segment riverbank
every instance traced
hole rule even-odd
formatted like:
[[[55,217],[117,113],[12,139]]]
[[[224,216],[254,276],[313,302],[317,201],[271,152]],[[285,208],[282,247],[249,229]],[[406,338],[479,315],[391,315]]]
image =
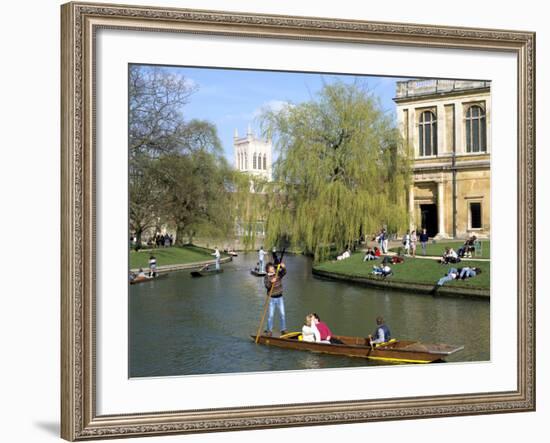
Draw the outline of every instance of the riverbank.
[[[129,266],[131,270],[142,268],[144,269],[149,267],[149,258],[152,254],[156,257],[158,270],[166,272],[167,269],[174,270],[187,269],[207,264],[210,262],[214,263],[215,261],[212,255],[214,251],[210,249],[200,247],[193,245],[189,245],[182,247],[159,248],[136,251],[130,251],[129,256]],[[230,257],[226,254],[222,254],[222,262],[230,261]]]
[[[381,260],[362,262],[363,254],[354,254],[348,260],[324,262],[314,266],[312,270],[313,274],[319,277],[345,281],[374,287],[407,291],[430,294],[490,298],[490,262],[470,260],[459,265],[440,265],[436,260],[406,257],[404,263],[392,265],[393,275],[383,278],[372,274],[372,266],[381,264]],[[463,280],[455,280],[448,282],[443,286],[434,291],[437,281],[448,272],[449,267],[461,267],[466,265],[472,267],[479,267],[483,272],[474,278]]]

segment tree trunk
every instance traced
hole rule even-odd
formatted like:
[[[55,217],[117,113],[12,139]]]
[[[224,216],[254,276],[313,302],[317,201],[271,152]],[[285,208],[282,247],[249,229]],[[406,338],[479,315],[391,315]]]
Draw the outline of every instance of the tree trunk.
[[[136,231],[136,241],[135,250],[138,251],[141,247],[141,242],[143,230],[141,228]]]
[[[182,224],[177,224],[176,231],[175,245],[179,247],[181,247],[185,245],[184,238],[185,238],[184,225]]]

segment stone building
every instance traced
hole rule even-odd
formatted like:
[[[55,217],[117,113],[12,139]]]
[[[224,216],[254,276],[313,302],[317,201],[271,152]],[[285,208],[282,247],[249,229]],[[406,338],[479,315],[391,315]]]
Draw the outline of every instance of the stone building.
[[[491,105],[490,82],[485,81],[429,80],[398,81],[395,100],[399,126],[406,144],[412,155],[413,179],[408,198],[411,229],[426,228],[430,236],[438,238],[462,238],[474,234],[479,237],[488,237],[490,233],[490,201]]]
[[[234,138],[234,165],[237,170],[261,177],[268,181],[272,181],[272,146],[271,142],[257,138],[253,133],[249,125],[246,137],[239,137],[237,129],[235,129]]]

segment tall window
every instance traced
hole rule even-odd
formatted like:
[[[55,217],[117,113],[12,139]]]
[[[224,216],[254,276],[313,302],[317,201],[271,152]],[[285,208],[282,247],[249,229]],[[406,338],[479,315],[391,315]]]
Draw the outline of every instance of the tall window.
[[[267,166],[266,155],[265,153],[263,156],[263,169],[266,170],[267,170]]]
[[[419,128],[419,156],[428,156],[437,155],[437,122],[435,114],[430,111],[425,111],[420,115]]]
[[[486,152],[486,120],[485,111],[481,106],[475,105],[469,107],[466,114],[466,148],[467,152]]]
[[[254,153],[253,158],[253,169],[257,169],[257,158],[256,153]]]
[[[479,202],[472,202],[469,204],[470,208],[470,229],[481,229],[482,227],[482,220],[481,203]]]

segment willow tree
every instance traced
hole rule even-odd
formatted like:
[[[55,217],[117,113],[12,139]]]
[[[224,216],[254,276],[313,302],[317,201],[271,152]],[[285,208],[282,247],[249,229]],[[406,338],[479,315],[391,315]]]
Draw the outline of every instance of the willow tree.
[[[267,241],[274,244],[286,237],[313,254],[317,260],[325,259],[331,247],[341,250],[365,235],[372,234],[383,226],[394,232],[406,227],[408,220],[405,195],[409,179],[409,162],[393,118],[383,110],[379,101],[368,89],[359,83],[349,84],[338,81],[331,84],[326,84],[312,100],[295,105],[289,104],[278,111],[265,111],[261,118],[264,135],[272,139],[279,156],[275,166],[276,192],[271,196],[267,229]]]

